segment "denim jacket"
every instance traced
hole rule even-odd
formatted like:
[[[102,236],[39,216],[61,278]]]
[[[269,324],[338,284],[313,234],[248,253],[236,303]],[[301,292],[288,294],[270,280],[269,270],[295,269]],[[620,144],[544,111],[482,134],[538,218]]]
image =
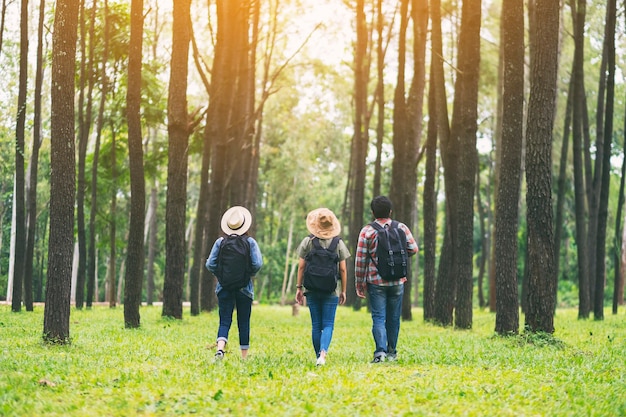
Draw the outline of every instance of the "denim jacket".
[[[248,236],[247,238],[250,245],[250,249],[252,272],[254,276],[259,271],[263,264],[263,259],[258,245],[254,238]],[[215,275],[217,270],[217,264],[219,249],[224,238],[220,237],[216,241],[213,246],[209,256],[205,264],[206,268]],[[254,299],[254,295],[252,279],[251,279],[247,286],[240,290],[247,296],[252,299]],[[218,280],[215,291],[217,295],[222,289],[222,287]]]

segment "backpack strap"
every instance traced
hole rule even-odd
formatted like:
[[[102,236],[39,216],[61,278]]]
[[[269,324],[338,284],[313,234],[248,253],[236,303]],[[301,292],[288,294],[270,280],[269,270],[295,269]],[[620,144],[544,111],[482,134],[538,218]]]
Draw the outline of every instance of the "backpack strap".
[[[334,236],[336,237],[333,237],[329,246],[327,249],[332,252],[335,252],[337,248],[340,239],[338,236]]]

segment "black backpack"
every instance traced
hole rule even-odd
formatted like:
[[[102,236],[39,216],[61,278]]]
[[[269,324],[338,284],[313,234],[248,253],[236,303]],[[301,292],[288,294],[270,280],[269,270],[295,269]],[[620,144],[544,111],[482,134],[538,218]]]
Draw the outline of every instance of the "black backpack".
[[[248,285],[251,277],[251,268],[250,245],[246,236],[242,236],[233,234],[224,238],[220,246],[218,255],[216,276],[223,288],[230,291],[238,290]]]
[[[399,280],[407,275],[408,256],[406,248],[407,244],[406,239],[406,235],[403,230],[398,227],[398,222],[394,220],[388,229],[374,221],[370,225],[376,229],[378,242],[377,249],[378,264],[373,261],[382,279],[388,281]]]
[[[312,237],[312,250],[305,256],[304,280],[303,284],[306,289],[313,292],[330,293],[335,292],[337,285],[339,256],[336,251],[337,246],[339,242],[340,237],[334,237],[331,242],[328,248],[322,248],[317,237]]]

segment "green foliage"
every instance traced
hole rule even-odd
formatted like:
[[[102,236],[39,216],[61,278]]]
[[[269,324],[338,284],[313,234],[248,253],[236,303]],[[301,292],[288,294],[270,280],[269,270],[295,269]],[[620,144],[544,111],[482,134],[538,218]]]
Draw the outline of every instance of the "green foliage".
[[[214,362],[213,355],[218,318],[215,312],[177,321],[160,318],[160,307],[142,307],[142,328],[133,330],[123,328],[122,309],[97,308],[72,312],[71,345],[53,346],[42,343],[42,307],[37,306],[34,313],[11,313],[10,306],[0,305],[0,369],[0,416],[71,416],[94,415],[122,416],[143,415],[336,415],[504,416],[537,415],[564,416],[582,415],[591,416],[623,415],[626,411],[626,349],[624,309],[617,316],[607,315],[604,322],[578,321],[575,310],[557,310],[555,335],[493,336],[494,314],[476,311],[473,331],[461,331],[441,328],[418,321],[402,322],[398,361],[372,365],[371,319],[365,310],[356,312],[344,307],[338,310],[335,332],[326,366],[317,369],[310,339],[310,320],[305,307],[298,316],[292,316],[290,307],[254,306],[252,316],[252,344],[248,360],[239,359],[236,325],[231,331],[231,342],[223,362]]]

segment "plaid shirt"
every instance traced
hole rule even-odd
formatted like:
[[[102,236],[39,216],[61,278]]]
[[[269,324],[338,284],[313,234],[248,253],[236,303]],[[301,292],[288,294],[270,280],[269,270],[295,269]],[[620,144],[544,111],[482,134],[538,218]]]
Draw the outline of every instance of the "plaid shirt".
[[[386,281],[381,278],[376,267],[372,261],[373,258],[378,264],[378,258],[376,253],[377,247],[377,238],[376,240],[377,231],[369,224],[362,228],[359,237],[356,251],[355,264],[355,282],[357,286],[367,283],[383,286],[389,286],[402,284],[406,281],[406,277],[393,281]],[[418,247],[412,234],[406,225],[399,222],[398,227],[406,233],[407,243],[407,251],[409,256],[417,253]],[[375,219],[380,225],[388,227],[392,221],[389,217],[385,219]]]

